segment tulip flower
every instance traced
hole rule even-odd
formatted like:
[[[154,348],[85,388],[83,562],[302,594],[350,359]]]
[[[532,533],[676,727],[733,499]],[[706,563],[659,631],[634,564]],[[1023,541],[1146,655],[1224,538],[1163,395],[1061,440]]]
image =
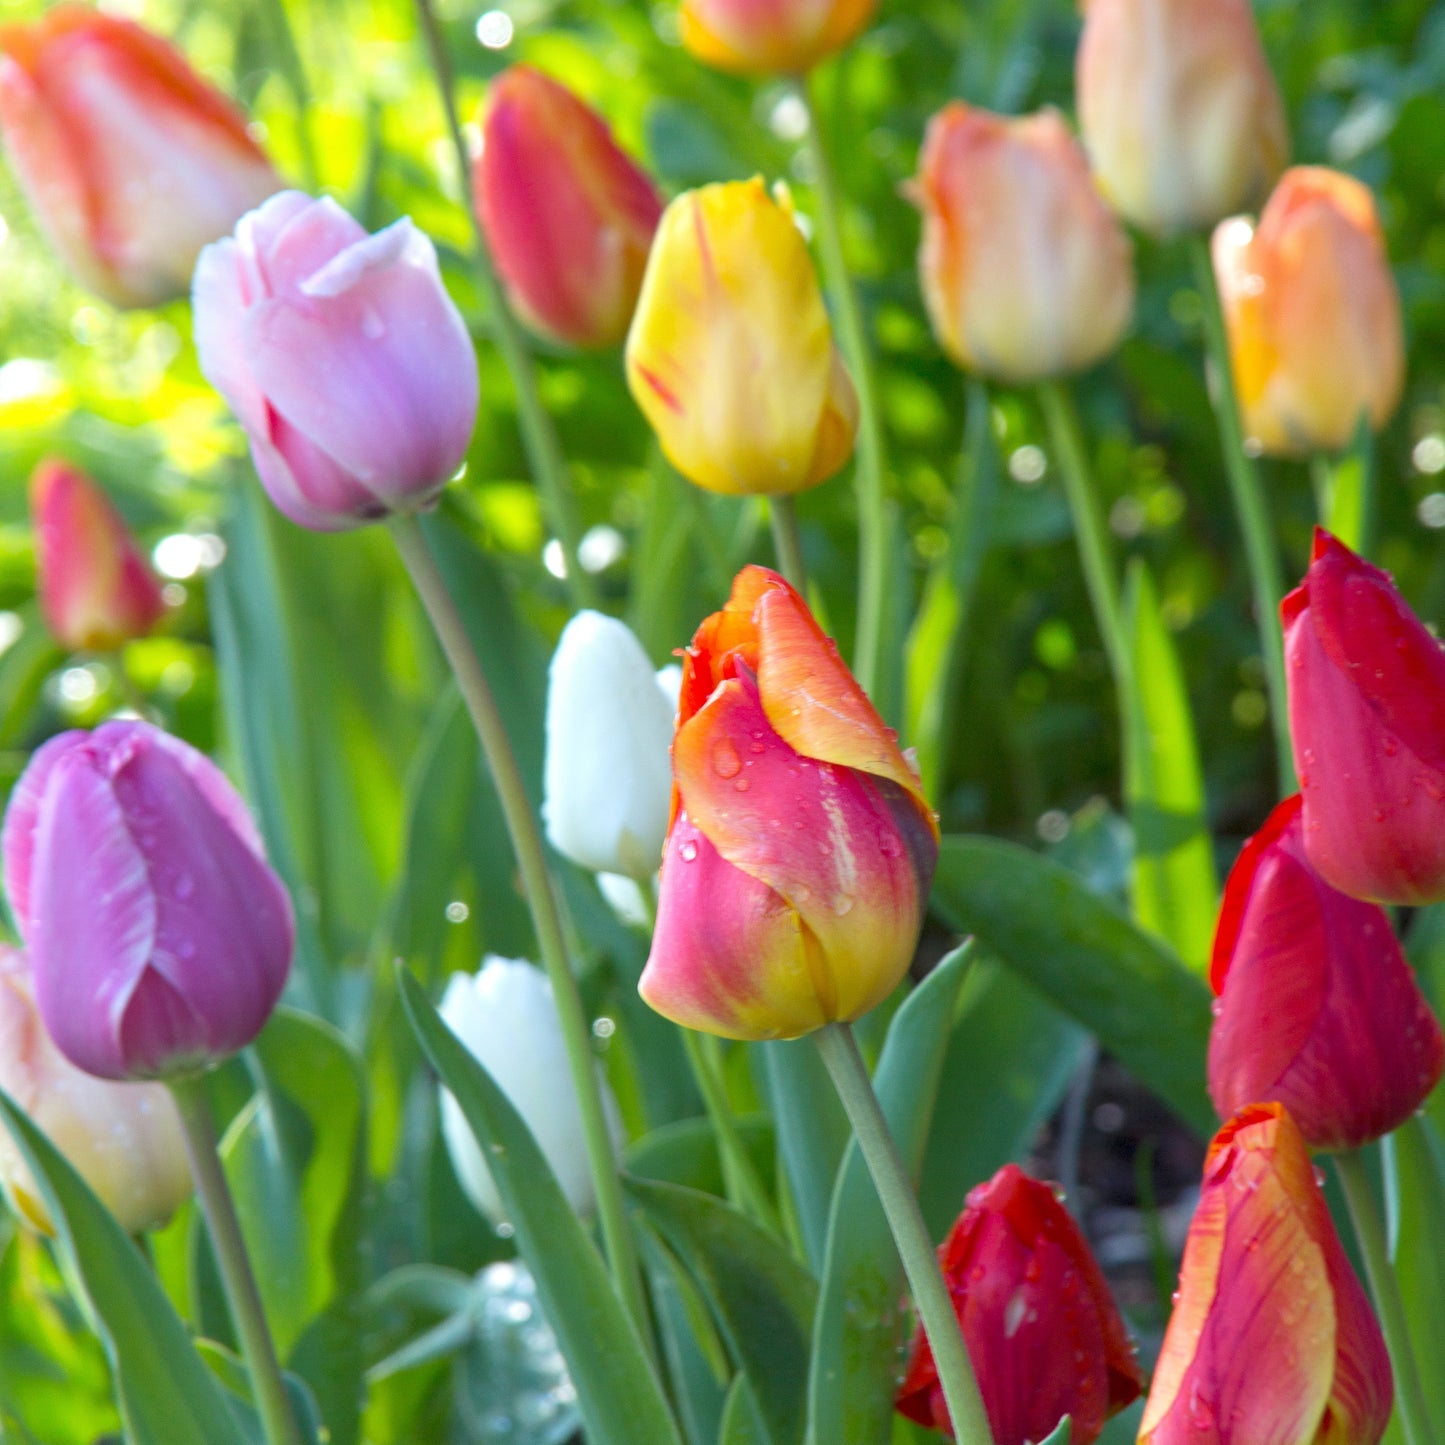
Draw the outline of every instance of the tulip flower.
[[[1393,1379],[1382,1334],[1334,1229],[1303,1138],[1282,1104],[1246,1107],[1217,1133],[1206,1157],[1202,1194],[1187,1236],[1178,1292],[1141,1424],[1139,1445],[1376,1445],[1384,1432],[1393,1402]]]
[[[976,1374],[995,1445],[1022,1445],[1047,1439],[1065,1415],[1070,1417],[1072,1445],[1093,1445],[1107,1420],[1142,1394],[1142,1381],[1134,1350],[1102,1272],[1085,1239],[1050,1185],[1029,1178],[1011,1163],[968,1194],[965,1207],[939,1251],[940,1263]],[[897,1408],[906,1418],[954,1437],[927,1336],[920,1327],[913,1343],[908,1371],[897,1397]]]
[[[1288,157],[1288,135],[1282,102],[1261,46],[1249,0],[1084,0],[1084,26],[1077,57],[1076,84],[1080,124],[1085,144],[1105,194],[1125,218],[1151,232],[1163,234],[1210,226],[1262,197],[1283,169]]]
[[[1251,1102],[1274,1100],[1285,1105],[1311,1148],[1352,1149],[1396,1129],[1422,1105],[1445,1069],[1445,1039],[1380,907],[1341,894],[1317,874],[1306,854],[1301,799],[1297,794],[1278,806],[1258,834],[1247,842],[1228,880],[1214,945],[1210,982],[1220,999],[1209,1051],[1209,1086],[1216,1108],[1224,1118]]]
[[[39,598],[47,625],[60,644],[73,651],[110,651],[149,633],[166,609],[160,587],[124,523],[105,496],[82,472],[56,459],[46,459],[36,468],[30,483],[30,504],[36,539]]]
[[[0,1085],[67,1159],[129,1234],[163,1225],[191,1192],[191,1180],[179,1117],[164,1086],[151,1083],[114,1083],[80,1071],[61,1054],[43,1028],[35,1003],[28,962],[21,951],[0,947]],[[0,1180],[15,1210],[43,1232],[52,1233],[52,1221],[27,1163],[6,1130],[0,1129]]]
[[[1083,154],[1057,111],[1048,108],[1030,117],[1010,119],[954,101],[930,120],[912,193],[925,218],[918,267],[930,320],[940,341],[958,365],[1010,383],[1032,382],[1082,370],[1110,353],[1127,327],[1133,304],[1132,250],[1121,225],[1096,191]]]
[[[1261,451],[1282,456],[1348,446],[1362,417],[1376,430],[1396,411],[1403,388],[1405,363],[1400,305],[1372,195],[1357,179],[1323,167],[1297,167],[1286,172],[1264,209],[1257,228],[1242,216],[1221,223],[1212,239],[1214,266],[1228,329],[1232,366],[1245,428]]]
[[[801,75],[848,44],[867,26],[876,7],[876,0],[684,0],[680,12],[681,38],[688,51],[702,62],[728,72],[750,75]]]
[[[668,824],[671,789],[669,754],[675,708],[633,632],[623,623],[592,610],[576,614],[565,628],[552,661],[547,704],[543,816],[549,841],[560,853],[587,869],[648,880],[657,869]]]
[[[491,86],[482,120],[483,144],[472,169],[473,199],[497,270],[512,306],[532,328],[551,338],[580,347],[609,347],[621,342],[631,321],[651,243],[664,205],[652,180],[619,148],[602,118],[567,88],[529,65],[517,65],[504,72]]]
[[[0,130],[23,189],[50,241],[83,284],[119,306],[149,306],[186,295],[199,249],[229,232],[241,215],[281,188],[281,182],[266,155],[250,136],[245,118],[231,102],[198,76],[169,42],[124,19],[78,4],[60,4],[32,23],[0,25]]]
[[[1281,604],[1287,666],[1290,729],[1302,796],[1305,847],[1311,864],[1331,885],[1354,897],[1376,902],[1418,905],[1445,898],[1445,657],[1438,642],[1406,604],[1387,573],[1367,563],[1326,532],[1317,529],[1312,561],[1305,579]]]
[[[172,1077],[200,1071],[247,1045],[269,1017],[288,975],[294,946],[293,916],[285,887],[266,863],[260,836],[244,804],[219,769],[196,750],[145,722],[115,721],[92,732],[61,733],[36,751],[10,798],[1,841],[7,897],[32,961],[39,1013],[62,1054],[86,1072],[112,1079]]]
[[[228,402],[247,433],[259,478],[280,510],[298,524],[318,530],[338,530],[430,506],[465,458],[479,404],[476,355],[462,318],[442,286],[433,245],[406,217],[372,236],[333,201],[287,191],[242,218],[233,236],[205,248],[197,265],[194,286],[195,336],[202,372]]]
[[[768,569],[750,565],[737,575],[727,606],[703,621],[687,651],[673,747],[674,804],[661,873],[658,921],[639,992],[654,1009],[684,1026],[738,1039],[788,1038],[862,1015],[886,997],[903,977],[912,958],[937,856],[939,830],[912,767],[794,588]]]
[[[589,1215],[596,1205],[581,1119],[551,985],[541,972],[527,962],[488,955],[477,975],[453,974],[440,1005],[441,1017],[481,1064],[519,1112],[550,1165],[566,1197],[579,1214]],[[480,1149],[452,1093],[439,1090],[443,1136],[458,1180],[471,1202],[495,1225],[505,1220],[502,1201]],[[615,1146],[623,1142],[620,1119],[610,1088],[601,1082],[603,1102]]]
[[[725,494],[788,494],[819,484],[834,474],[851,455],[858,414],[857,397],[837,349],[805,242],[795,223],[791,198],[781,185],[771,197],[761,180],[711,185],[679,196],[663,213],[625,350],[630,390],[675,467],[698,486]]]

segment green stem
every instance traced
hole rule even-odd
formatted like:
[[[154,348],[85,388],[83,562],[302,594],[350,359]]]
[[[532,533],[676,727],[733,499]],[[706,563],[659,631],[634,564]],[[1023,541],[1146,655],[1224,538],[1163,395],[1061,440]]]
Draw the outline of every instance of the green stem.
[[[1403,1303],[1394,1271],[1388,1256],[1384,1228],[1363,1154],[1358,1150],[1337,1154],[1334,1160],[1365,1266],[1366,1273],[1392,1364],[1396,1382],[1396,1399],[1407,1445],[1433,1445],[1434,1439],[1408,1332]]]
[[[1281,566],[1257,466],[1245,447],[1225,322],[1207,239],[1199,235],[1190,237],[1191,257],[1202,305],[1206,347],[1213,380],[1212,397],[1233,502],[1245,544],[1276,745],[1280,794],[1292,793],[1297,787],[1289,732],[1287,694],[1279,605],[1284,591]]]
[[[181,1120],[186,1150],[229,1303],[230,1311],[249,1371],[253,1396],[268,1445],[303,1445],[303,1439],[291,1407],[234,1206],[217,1151],[217,1140],[203,1081],[200,1076],[168,1081]]]
[[[587,1020],[570,961],[540,831],[512,748],[488,682],[419,523],[413,516],[394,516],[387,525],[432,622],[472,718],[502,808],[534,926],[543,966],[551,982],[580,1111],[605,1245],[617,1294],[631,1314],[644,1343],[651,1338],[636,1253],[629,1227],[600,1090]]]
[[[841,334],[842,346],[859,400],[858,458],[855,473],[860,517],[858,618],[854,671],[864,691],[875,696],[882,666],[883,626],[887,581],[888,531],[885,484],[886,466],[885,445],[871,351],[861,307],[846,261],[841,228],[841,200],[809,78],[800,78],[795,89],[807,112],[809,141],[818,201],[818,233],[826,277]]]
[[[902,1260],[918,1313],[930,1344],[958,1445],[993,1445],[989,1423],[957,1317],[914,1192],[851,1029],[847,1022],[826,1025],[813,1036],[855,1133]]]
[[[568,592],[574,609],[596,605],[595,590],[590,576],[580,565],[578,553],[581,531],[573,501],[566,462],[552,420],[541,400],[533,355],[507,301],[492,260],[488,243],[470,194],[471,160],[456,109],[449,59],[432,0],[414,0],[458,165],[463,203],[473,230],[475,270],[493,320],[495,339],[514,386],[523,445],[551,527],[563,548]]]
[[[791,494],[769,497],[769,514],[776,557],[780,571],[801,594],[806,588],[806,576],[795,499]]]

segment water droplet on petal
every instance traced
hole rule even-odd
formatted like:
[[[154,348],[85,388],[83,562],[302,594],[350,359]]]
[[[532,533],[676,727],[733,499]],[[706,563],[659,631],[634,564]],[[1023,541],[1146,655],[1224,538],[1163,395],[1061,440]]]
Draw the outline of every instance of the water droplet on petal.
[[[690,840],[682,844],[679,850],[681,856],[684,861],[689,862],[695,861],[698,855],[698,849],[696,844]]]
[[[741,769],[741,760],[736,747],[729,739],[723,738],[714,743],[711,754],[712,767],[719,777],[726,779],[735,777]]]

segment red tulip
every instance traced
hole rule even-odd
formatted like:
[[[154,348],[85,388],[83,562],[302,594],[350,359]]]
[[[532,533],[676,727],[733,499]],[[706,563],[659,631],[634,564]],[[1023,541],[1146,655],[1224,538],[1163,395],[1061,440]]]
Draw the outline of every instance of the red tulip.
[[[1099,1266],[1077,1226],[1049,1185],[1031,1179],[1012,1163],[969,1193],[965,1208],[938,1254],[977,1377],[996,1445],[1019,1445],[1046,1439],[1066,1414],[1071,1418],[1071,1445],[1092,1445],[1108,1418],[1139,1396],[1143,1384],[1134,1350]],[[930,1345],[920,1327],[913,1344],[909,1369],[896,1400],[905,1417],[953,1436]]]
[[[1214,946],[1210,983],[1221,997],[1209,1051],[1209,1085],[1217,1110],[1226,1118],[1251,1102],[1272,1100],[1284,1104],[1313,1149],[1352,1149],[1392,1131],[1419,1108],[1445,1069],[1445,1039],[1403,955],[1383,909],[1340,893],[1320,877],[1306,857],[1299,795],[1279,804],[1258,834],[1248,841],[1229,877]]]
[[[1405,602],[1387,574],[1363,560],[1327,533],[1317,530],[1312,562],[1304,581],[1283,601],[1291,737],[1302,791],[1305,847],[1311,864],[1331,884],[1354,897],[1378,902],[1418,905],[1445,898],[1445,651]]]

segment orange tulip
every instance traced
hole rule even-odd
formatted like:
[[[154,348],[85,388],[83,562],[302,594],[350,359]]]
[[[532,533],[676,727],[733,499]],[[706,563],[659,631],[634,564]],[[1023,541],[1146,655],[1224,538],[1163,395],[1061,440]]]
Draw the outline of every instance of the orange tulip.
[[[878,0],[683,0],[680,16],[682,43],[696,58],[719,69],[740,74],[801,74],[849,43],[870,21]]]

